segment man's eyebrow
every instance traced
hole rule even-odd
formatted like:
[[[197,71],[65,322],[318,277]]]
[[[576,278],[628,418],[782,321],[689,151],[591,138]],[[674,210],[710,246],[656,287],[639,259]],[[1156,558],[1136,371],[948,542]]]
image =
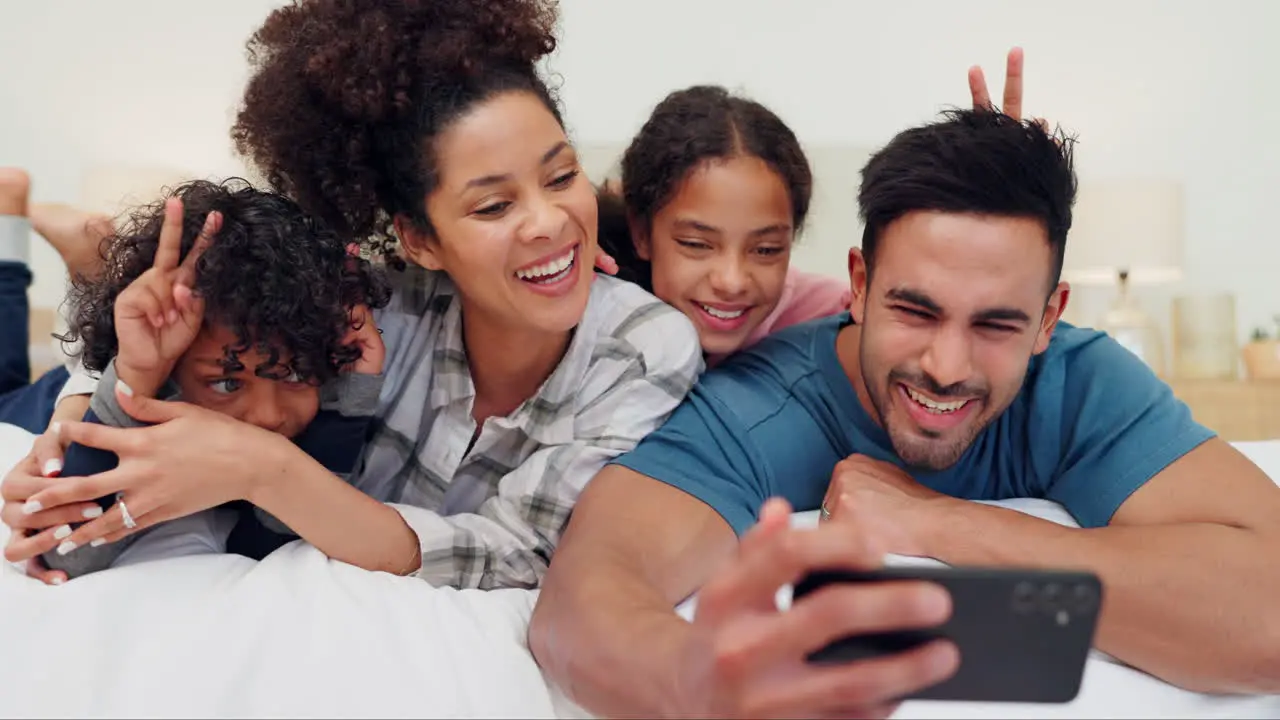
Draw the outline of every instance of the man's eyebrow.
[[[908,288],[895,288],[888,291],[886,295],[888,299],[906,303],[918,306],[935,314],[942,314],[942,308],[931,298],[923,292]]]

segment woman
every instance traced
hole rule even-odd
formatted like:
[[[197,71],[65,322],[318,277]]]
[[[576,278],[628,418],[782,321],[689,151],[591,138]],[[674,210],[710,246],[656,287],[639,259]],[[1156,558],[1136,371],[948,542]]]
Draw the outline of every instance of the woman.
[[[595,196],[567,139],[558,108],[534,63],[555,48],[553,4],[540,0],[439,0],[352,6],[340,0],[308,0],[273,12],[251,42],[254,71],[233,133],[240,149],[281,189],[370,252],[385,255],[397,238],[409,265],[398,275],[391,305],[376,316],[386,344],[385,382],[372,435],[354,486],[342,483],[286,440],[197,407],[116,393],[125,411],[153,427],[125,429],[64,422],[60,437],[118,454],[119,469],[102,475],[54,482],[16,470],[4,483],[5,502],[34,511],[17,519],[19,527],[41,527],[30,519],[119,491],[138,528],[126,528],[118,505],[76,531],[75,543],[117,540],[140,528],[238,499],[249,500],[335,559],[460,587],[536,586],[580,489],[608,459],[627,450],[667,417],[703,367],[694,329],[685,317],[630,283],[593,275],[598,228]],[[13,561],[41,551],[34,536],[12,542],[6,554]]]

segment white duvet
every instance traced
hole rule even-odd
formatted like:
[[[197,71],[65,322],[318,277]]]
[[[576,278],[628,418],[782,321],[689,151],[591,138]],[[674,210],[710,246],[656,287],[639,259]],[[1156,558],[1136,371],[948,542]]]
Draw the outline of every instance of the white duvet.
[[[188,557],[122,568],[57,587],[45,587],[0,563],[0,717],[196,717],[587,717],[547,684],[527,651],[524,632],[536,595],[527,591],[461,591],[431,588],[421,581],[367,572],[329,560],[310,547],[296,542],[259,563],[235,556]],[[1090,661],[1080,698],[1065,706],[1037,706],[911,702],[904,705],[898,717],[1280,717],[1280,698],[1215,698],[1184,692],[1099,657]],[[25,453],[31,437],[9,426],[0,426],[0,475]],[[1280,478],[1280,442],[1245,448]],[[1018,509],[1061,521],[1064,515],[1053,505],[1023,502]]]

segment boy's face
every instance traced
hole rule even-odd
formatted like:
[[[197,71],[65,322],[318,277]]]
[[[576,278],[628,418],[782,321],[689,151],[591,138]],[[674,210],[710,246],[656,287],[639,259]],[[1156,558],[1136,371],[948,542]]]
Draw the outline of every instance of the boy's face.
[[[206,324],[175,367],[173,375],[185,401],[220,413],[290,438],[296,437],[314,418],[319,408],[319,389],[312,384],[258,377],[253,370],[268,359],[254,349],[238,353],[238,359],[246,369],[229,374],[222,365],[226,346],[236,344],[236,335],[225,327]]]

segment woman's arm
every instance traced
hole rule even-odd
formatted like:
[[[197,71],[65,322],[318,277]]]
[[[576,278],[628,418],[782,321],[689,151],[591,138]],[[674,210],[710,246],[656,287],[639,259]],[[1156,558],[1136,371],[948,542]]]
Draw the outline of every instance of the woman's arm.
[[[100,537],[111,543],[154,525],[240,499],[253,502],[283,521],[329,556],[364,568],[405,573],[417,568],[416,538],[395,510],[375,501],[343,482],[283,436],[231,419],[219,413],[180,402],[169,402],[117,392],[117,401],[129,415],[150,427],[118,428],[83,422],[65,422],[60,430],[64,440],[115,453],[120,458],[116,469],[92,476],[60,479],[31,496],[31,501],[50,508],[121,492],[137,527],[126,529],[118,503],[100,517],[77,529],[68,539],[79,547]]]
[[[246,499],[277,518],[304,539],[331,558],[366,569],[403,575],[414,572],[420,565],[417,536],[394,508],[373,499],[346,483],[290,442],[276,436],[282,441],[276,443],[270,456],[262,459],[261,467]]]

